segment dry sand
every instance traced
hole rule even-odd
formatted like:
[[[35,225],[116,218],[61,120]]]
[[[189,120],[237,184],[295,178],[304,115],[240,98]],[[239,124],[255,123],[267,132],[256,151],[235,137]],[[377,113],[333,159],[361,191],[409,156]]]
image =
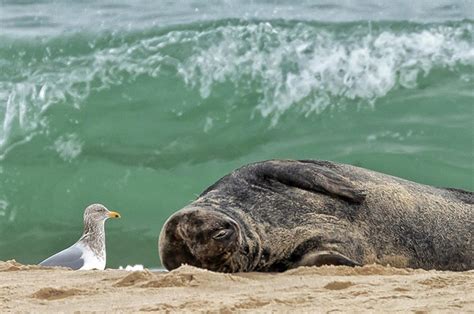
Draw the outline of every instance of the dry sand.
[[[474,271],[460,272],[430,271],[394,268],[375,265],[354,268],[329,266],[319,267],[304,267],[281,273],[256,273],[224,274],[212,272],[189,266],[183,266],[171,272],[151,272],[147,270],[136,272],[129,272],[121,270],[89,271],[73,271],[66,269],[22,265],[14,261],[0,262],[0,312],[74,312],[78,311],[121,312],[155,311],[168,312],[290,312],[294,313],[309,312],[315,313],[360,312],[413,312],[417,313],[434,312],[458,313],[463,312],[474,312]]]

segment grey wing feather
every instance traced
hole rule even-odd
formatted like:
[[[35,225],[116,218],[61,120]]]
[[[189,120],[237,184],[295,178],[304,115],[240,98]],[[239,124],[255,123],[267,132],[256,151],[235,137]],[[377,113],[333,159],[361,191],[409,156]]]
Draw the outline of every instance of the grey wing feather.
[[[68,267],[74,270],[80,269],[84,265],[84,261],[82,258],[83,252],[80,248],[74,245],[48,258],[39,264],[42,266],[57,266]]]

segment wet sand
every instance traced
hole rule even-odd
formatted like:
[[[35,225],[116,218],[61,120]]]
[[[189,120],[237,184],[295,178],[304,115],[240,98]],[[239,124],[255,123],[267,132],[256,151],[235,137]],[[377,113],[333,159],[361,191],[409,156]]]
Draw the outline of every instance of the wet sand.
[[[22,265],[14,261],[0,262],[0,312],[73,312],[80,311],[127,312],[150,311],[173,312],[306,312],[328,313],[347,312],[444,312],[449,313],[474,312],[474,271],[460,272],[432,271],[392,268],[388,266],[372,265],[357,268],[327,266],[319,267],[303,267],[282,273],[254,273],[224,274],[212,272],[189,266],[183,266],[171,272],[152,272],[148,270],[132,272],[122,270],[88,271],[72,271],[67,269]]]

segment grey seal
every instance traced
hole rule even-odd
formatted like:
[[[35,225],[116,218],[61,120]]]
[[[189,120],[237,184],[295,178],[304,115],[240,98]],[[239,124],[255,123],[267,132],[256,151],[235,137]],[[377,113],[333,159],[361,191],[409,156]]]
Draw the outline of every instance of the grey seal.
[[[283,271],[300,266],[317,266],[326,264],[354,266],[372,263],[389,264],[400,267],[462,271],[473,268],[474,193],[458,189],[433,187],[350,165],[326,161],[308,160],[270,160],[246,165],[223,177],[204,191],[196,200],[171,216],[166,222],[160,234],[158,245],[162,265],[170,270],[186,264],[222,272],[235,272],[258,271],[268,272]]]
[[[46,259],[39,264],[42,266],[57,266],[68,267],[74,270],[86,270],[95,269],[104,270],[106,263],[105,236],[105,221],[110,218],[121,218],[120,214],[116,212],[108,210],[104,205],[98,204],[92,204],[85,208],[84,213],[84,230],[82,235],[76,243]]]

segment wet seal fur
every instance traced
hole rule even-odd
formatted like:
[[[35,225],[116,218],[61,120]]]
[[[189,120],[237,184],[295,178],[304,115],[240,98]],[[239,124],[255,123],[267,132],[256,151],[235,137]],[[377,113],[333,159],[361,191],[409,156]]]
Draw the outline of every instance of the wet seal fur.
[[[473,269],[474,193],[458,189],[440,188],[420,184],[354,166],[326,161],[306,160],[270,160],[247,165],[222,178],[203,192],[194,202],[172,215],[165,224],[160,234],[159,251],[162,263],[169,271],[185,264],[223,272],[256,271],[283,271],[300,266],[322,265],[326,264],[355,266],[370,263],[391,264],[391,266],[459,271]]]

